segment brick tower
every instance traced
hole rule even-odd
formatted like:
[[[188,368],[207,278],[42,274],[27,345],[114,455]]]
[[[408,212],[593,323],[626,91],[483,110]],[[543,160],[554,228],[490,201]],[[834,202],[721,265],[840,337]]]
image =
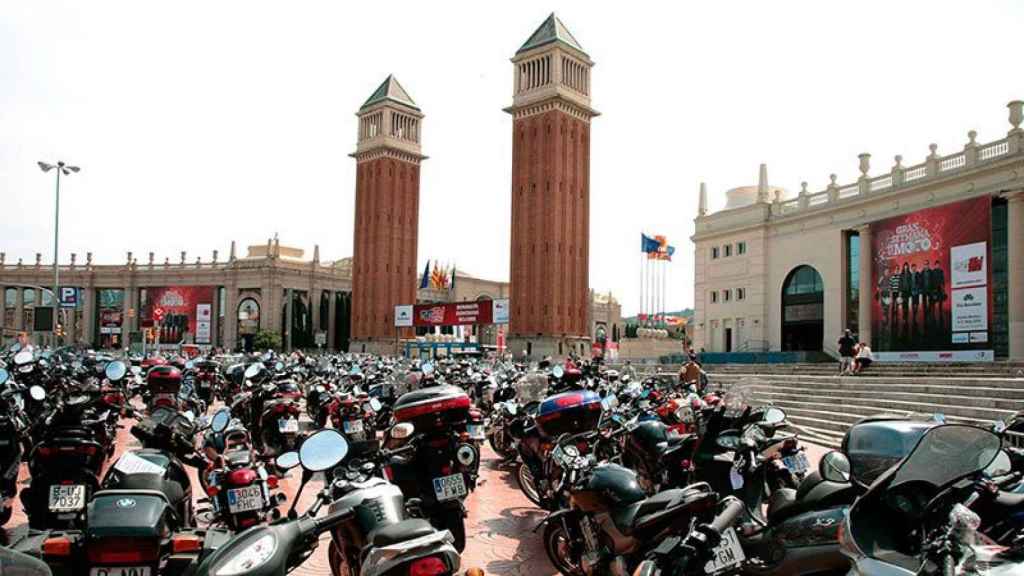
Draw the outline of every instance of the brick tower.
[[[590,72],[593,62],[561,21],[552,13],[518,50],[512,60],[514,67],[514,97],[512,106],[504,110],[513,115],[511,259],[511,312],[508,349],[517,355],[525,351],[533,357],[564,356],[573,351],[584,354],[589,348],[589,200],[590,120],[599,113],[590,106]]]
[[[358,146],[351,156],[357,160],[352,285],[352,344],[349,349],[356,352],[393,353],[395,348],[394,306],[415,303],[420,165],[426,157],[421,154],[420,142],[422,113],[408,94],[390,74],[358,110]]]

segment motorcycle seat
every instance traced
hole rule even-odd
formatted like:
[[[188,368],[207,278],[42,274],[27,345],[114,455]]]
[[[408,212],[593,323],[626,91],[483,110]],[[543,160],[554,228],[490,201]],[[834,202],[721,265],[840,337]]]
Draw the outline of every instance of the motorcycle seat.
[[[421,519],[407,519],[396,523],[387,525],[373,530],[368,536],[368,540],[372,546],[377,547],[387,546],[398,543],[433,534],[436,530],[428,521]]]
[[[688,488],[679,488],[662,491],[642,501],[615,509],[611,513],[612,520],[616,526],[623,534],[630,535],[636,527],[646,525],[659,514],[669,509],[685,503],[691,499],[699,497],[704,493],[700,490],[695,490]]]
[[[776,524],[809,511],[845,504],[852,504],[857,495],[857,491],[852,483],[841,483],[831,482],[823,479],[815,472],[807,476],[797,490],[785,488],[776,490],[769,499],[767,515],[769,523]]]

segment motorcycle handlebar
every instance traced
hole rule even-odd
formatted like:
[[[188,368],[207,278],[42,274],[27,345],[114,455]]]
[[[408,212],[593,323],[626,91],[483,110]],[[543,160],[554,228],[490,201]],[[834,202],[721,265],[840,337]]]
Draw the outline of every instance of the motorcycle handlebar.
[[[725,506],[708,526],[717,533],[720,534],[733,525],[746,508],[745,504],[737,498],[733,497],[728,497]]]
[[[355,511],[351,508],[344,508],[335,511],[324,516],[313,519],[316,533],[318,534],[329,530],[353,515]]]

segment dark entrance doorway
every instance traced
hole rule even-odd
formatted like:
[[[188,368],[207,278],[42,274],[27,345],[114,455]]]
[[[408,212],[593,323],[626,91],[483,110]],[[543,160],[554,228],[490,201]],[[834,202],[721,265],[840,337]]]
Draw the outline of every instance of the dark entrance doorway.
[[[783,284],[782,291],[782,349],[789,351],[821,351],[824,335],[823,303],[824,299],[823,280],[815,268],[802,264],[791,271]]]
[[[733,340],[733,328],[724,328],[724,339],[725,337],[724,348],[725,352],[732,352],[733,350],[732,344]]]

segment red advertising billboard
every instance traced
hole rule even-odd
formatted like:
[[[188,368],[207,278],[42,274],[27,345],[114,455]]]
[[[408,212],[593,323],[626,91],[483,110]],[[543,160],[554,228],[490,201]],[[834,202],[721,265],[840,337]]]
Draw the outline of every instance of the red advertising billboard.
[[[990,350],[989,329],[992,314],[990,269],[991,201],[987,196],[923,210],[871,224],[871,246],[860,246],[872,251],[872,331],[875,349],[882,360],[962,360],[957,351]]]
[[[173,287],[146,288],[146,300],[142,315],[144,321],[151,321],[159,330],[159,343],[173,344],[190,341],[196,344],[211,344],[212,313],[215,289],[211,286],[173,286]]]
[[[503,299],[464,302],[427,304],[423,304],[412,306],[395,306],[395,327],[405,327],[414,326],[418,327],[449,326],[483,324],[508,324],[508,299]]]

